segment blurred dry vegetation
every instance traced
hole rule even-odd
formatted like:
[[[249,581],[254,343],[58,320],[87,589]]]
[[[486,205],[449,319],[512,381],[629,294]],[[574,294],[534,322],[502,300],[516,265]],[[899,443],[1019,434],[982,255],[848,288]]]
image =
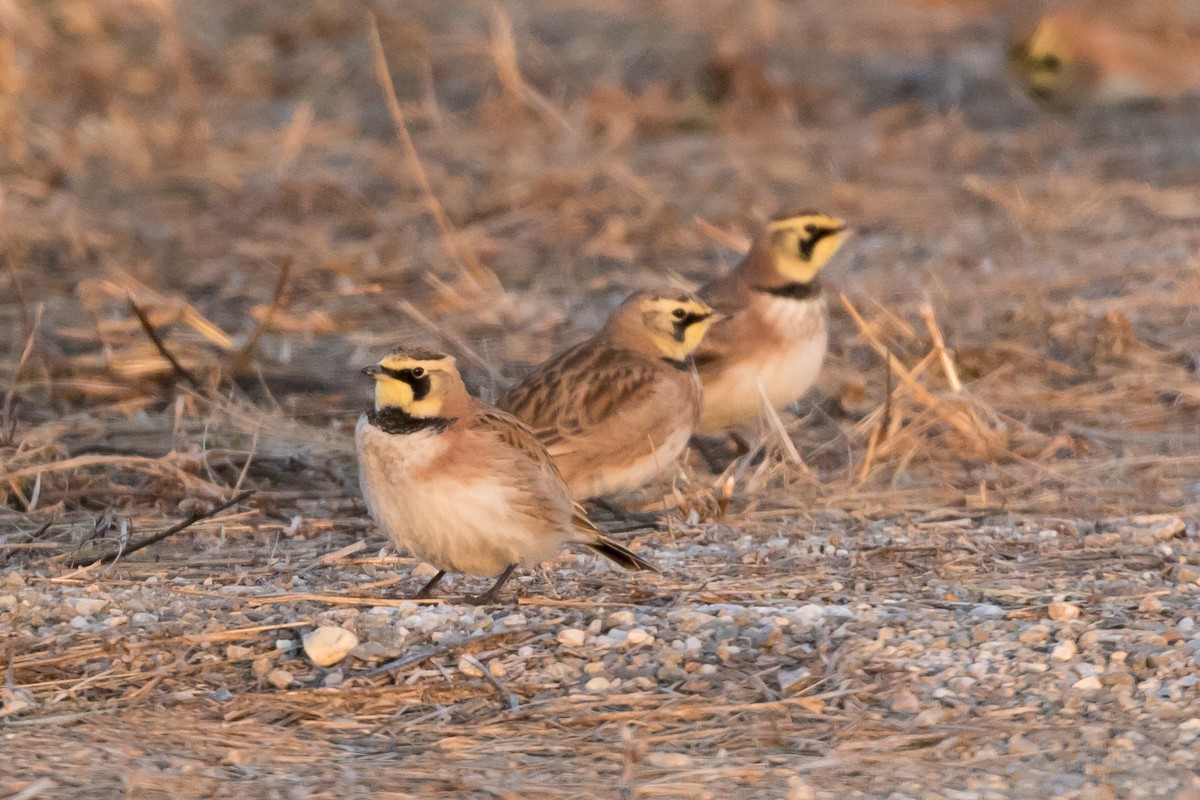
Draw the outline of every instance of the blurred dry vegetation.
[[[1160,109],[1048,116],[1021,94],[1004,67],[1008,39],[1041,8],[1005,0],[740,2],[562,0],[498,3],[296,1],[0,0],[0,569],[68,587],[137,576],[70,570],[67,559],[131,531],[149,533],[252,487],[258,494],[222,532],[226,555],[184,543],[162,545],[172,573],[200,586],[238,565],[260,575],[281,547],[301,567],[373,533],[356,496],[350,429],[369,395],[354,371],[399,340],[435,343],[455,354],[485,398],[562,345],[588,334],[629,289],[666,282],[693,285],[734,264],[755,226],[774,214],[813,206],[848,219],[858,231],[829,271],[833,349],[818,393],[766,431],[763,460],[716,477],[696,462],[640,499],[648,506],[677,506],[689,525],[723,524],[754,535],[758,514],[856,524],[928,514],[1077,519],[1156,513],[1195,516],[1200,500],[1200,106],[1190,101]],[[15,684],[80,680],[70,664],[104,657],[91,643],[32,640],[0,626],[0,663],[24,656]],[[71,693],[65,706],[121,711],[152,696],[118,683]],[[1109,13],[1175,14],[1176,30],[1197,31],[1200,11],[1183,3],[1103,5]],[[72,735],[65,724],[42,730],[44,748]],[[563,597],[594,593],[562,578]]]

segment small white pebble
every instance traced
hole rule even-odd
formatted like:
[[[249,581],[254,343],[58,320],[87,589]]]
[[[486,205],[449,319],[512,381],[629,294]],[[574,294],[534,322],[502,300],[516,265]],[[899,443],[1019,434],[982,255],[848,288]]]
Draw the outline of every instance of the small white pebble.
[[[653,642],[654,638],[650,633],[639,627],[629,631],[626,641],[628,645],[632,646],[649,643]]]
[[[156,624],[159,620],[157,616],[151,613],[143,612],[137,612],[132,615],[131,619],[134,625],[143,625]]]
[[[590,679],[584,684],[584,689],[588,691],[597,692],[607,691],[611,687],[611,682],[607,678],[598,676]]]
[[[517,655],[521,658],[527,658],[531,657],[534,653],[534,647],[527,645],[520,647],[517,651]]]
[[[1077,691],[1085,692],[1096,691],[1102,689],[1102,684],[1099,678],[1095,676],[1089,676],[1076,681],[1071,688]]]
[[[685,641],[684,646],[685,651],[691,652],[700,650],[702,646],[702,642],[698,637],[692,636]]]
[[[610,627],[622,627],[634,625],[636,623],[636,619],[633,613],[627,610],[623,610],[614,612],[608,616],[607,623]]]
[[[1059,621],[1070,621],[1076,619],[1081,615],[1081,611],[1080,607],[1074,604],[1061,601],[1054,601],[1049,604],[1047,608],[1048,615],[1052,620]]]
[[[559,644],[569,647],[579,647],[583,645],[586,637],[585,631],[574,628],[567,628],[559,631],[556,637]]]
[[[500,679],[508,673],[503,663],[498,660],[493,660],[487,664],[489,674]]]
[[[78,629],[86,629],[89,624],[87,618],[81,615],[77,615],[70,620],[71,627]]]
[[[312,662],[318,666],[326,667],[338,663],[348,655],[358,644],[358,637],[346,629],[334,626],[321,626],[303,636],[303,647],[306,654]]]
[[[497,622],[500,626],[511,628],[518,628],[527,625],[527,620],[525,616],[518,613],[514,613],[501,618]]]

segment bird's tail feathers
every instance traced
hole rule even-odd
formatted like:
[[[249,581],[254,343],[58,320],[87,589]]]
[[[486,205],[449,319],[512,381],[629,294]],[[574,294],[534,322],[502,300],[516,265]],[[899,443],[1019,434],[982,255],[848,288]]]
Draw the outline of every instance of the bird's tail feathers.
[[[632,571],[647,571],[658,573],[659,571],[655,566],[623,545],[601,534],[597,534],[595,539],[586,543],[589,548],[627,570]]]

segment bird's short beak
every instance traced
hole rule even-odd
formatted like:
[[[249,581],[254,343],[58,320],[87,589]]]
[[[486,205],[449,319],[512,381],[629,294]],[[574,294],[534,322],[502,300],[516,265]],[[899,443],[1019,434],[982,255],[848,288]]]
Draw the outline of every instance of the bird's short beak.
[[[722,321],[728,319],[729,315],[716,311],[712,311],[707,318],[710,323],[714,323]]]
[[[378,364],[372,364],[361,369],[362,374],[373,378],[380,374],[381,370]]]

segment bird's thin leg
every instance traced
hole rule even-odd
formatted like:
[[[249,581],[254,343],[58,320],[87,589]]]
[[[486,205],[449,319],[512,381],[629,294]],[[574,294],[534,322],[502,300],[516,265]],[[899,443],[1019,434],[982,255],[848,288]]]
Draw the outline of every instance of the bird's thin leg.
[[[464,598],[464,602],[473,605],[484,605],[496,603],[499,591],[515,570],[517,566],[516,564],[510,564],[500,575],[492,587],[485,592],[477,596],[473,597]]]
[[[413,599],[424,599],[429,597],[434,588],[446,574],[446,570],[440,570],[415,594]]]

